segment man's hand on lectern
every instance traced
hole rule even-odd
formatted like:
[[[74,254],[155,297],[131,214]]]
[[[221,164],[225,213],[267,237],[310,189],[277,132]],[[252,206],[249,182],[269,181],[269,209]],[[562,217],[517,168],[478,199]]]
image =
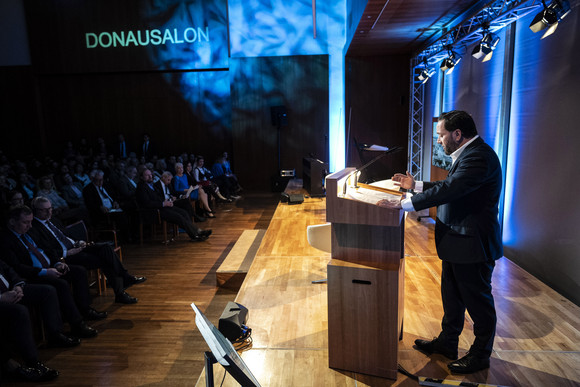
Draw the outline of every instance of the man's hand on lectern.
[[[392,181],[398,186],[405,189],[414,189],[415,187],[415,181],[412,175],[407,171],[406,174],[397,173],[392,177]]]
[[[401,201],[399,200],[392,201],[387,199],[382,199],[375,204],[378,206],[393,209],[400,209],[402,208],[401,203]]]

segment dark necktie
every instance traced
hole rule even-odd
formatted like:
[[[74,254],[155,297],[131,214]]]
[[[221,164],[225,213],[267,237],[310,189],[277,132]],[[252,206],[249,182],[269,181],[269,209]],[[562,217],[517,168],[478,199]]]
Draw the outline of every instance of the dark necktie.
[[[9,284],[2,274],[0,274],[0,294],[4,293],[8,291],[9,291]]]
[[[67,250],[74,248],[74,246],[71,242],[64,234],[64,233],[53,224],[49,221],[45,221],[47,222],[45,223],[48,227],[54,234],[59,241],[65,246]]]
[[[29,252],[33,254],[39,262],[43,268],[48,268],[50,267],[50,263],[47,257],[38,250],[34,244],[30,241],[26,235],[22,234],[20,238],[23,242],[27,248]]]

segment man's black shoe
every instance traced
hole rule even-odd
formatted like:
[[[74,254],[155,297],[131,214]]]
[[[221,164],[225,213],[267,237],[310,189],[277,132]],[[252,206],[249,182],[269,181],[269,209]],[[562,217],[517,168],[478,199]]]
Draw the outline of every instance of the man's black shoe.
[[[204,230],[200,231],[199,235],[206,237],[208,237],[212,234],[212,230],[210,229],[206,230]]]
[[[124,284],[124,289],[126,289],[136,284],[139,284],[144,282],[148,279],[146,277],[140,276],[128,276],[123,279]]]
[[[479,357],[474,354],[468,353],[465,356],[455,361],[448,364],[448,368],[452,373],[465,374],[470,374],[490,367],[490,361],[489,357]]]
[[[38,381],[47,381],[52,380],[58,377],[59,373],[58,371],[50,368],[45,365],[39,361],[31,367],[37,369],[40,373],[42,378]]]
[[[206,236],[202,236],[201,233],[191,238],[190,241],[195,242],[199,242],[207,240],[209,238]]]
[[[80,338],[68,336],[62,333],[59,333],[54,336],[49,338],[48,344],[51,347],[69,348],[79,346],[81,342]]]
[[[82,321],[71,328],[71,334],[75,336],[75,337],[84,338],[92,338],[97,336],[99,332],[95,329],[89,326],[83,321]]]
[[[89,308],[89,309],[84,317],[85,317],[86,320],[101,320],[106,318],[107,316],[107,312],[99,312],[92,308]]]
[[[38,364],[41,364],[43,368],[29,367],[21,366],[8,374],[8,380],[11,381],[34,382],[43,382],[52,380],[59,376],[58,371],[49,368],[43,365],[39,362]]]
[[[138,302],[137,298],[131,296],[127,293],[123,291],[115,296],[115,301],[116,303],[129,304],[134,304]]]
[[[441,343],[437,337],[430,341],[419,339],[415,340],[415,348],[424,353],[429,355],[434,353],[441,354],[448,358],[453,360],[458,358],[458,354],[457,349],[450,348]]]

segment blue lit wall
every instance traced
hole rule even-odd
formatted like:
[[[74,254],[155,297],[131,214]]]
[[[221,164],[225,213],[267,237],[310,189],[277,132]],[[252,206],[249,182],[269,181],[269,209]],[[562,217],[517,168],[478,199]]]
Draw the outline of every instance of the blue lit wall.
[[[533,34],[528,27],[533,15],[517,22],[512,108],[506,175],[506,187],[504,233],[504,243],[508,257],[549,284],[575,302],[580,304],[580,242],[577,221],[580,211],[576,194],[580,191],[580,172],[577,155],[580,144],[577,119],[580,96],[580,72],[577,65],[580,60],[580,9],[575,8],[560,24],[553,35],[541,40],[541,33]]]
[[[230,0],[229,7],[231,57],[256,57],[302,55],[329,55],[329,124],[328,133],[330,170],[335,171],[344,168],[345,159],[344,110],[344,50],[346,39],[346,1],[326,2],[316,2],[316,38],[314,34],[313,2],[309,0],[302,0],[290,2],[265,0]]]

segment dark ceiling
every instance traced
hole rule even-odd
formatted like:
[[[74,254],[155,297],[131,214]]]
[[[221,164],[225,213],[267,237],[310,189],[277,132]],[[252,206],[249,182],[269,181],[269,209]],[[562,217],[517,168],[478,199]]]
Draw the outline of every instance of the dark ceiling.
[[[451,29],[481,9],[491,1],[471,0],[369,0],[357,28],[346,55],[353,56],[382,55],[395,54],[413,54],[421,50],[439,38],[444,31]]]

